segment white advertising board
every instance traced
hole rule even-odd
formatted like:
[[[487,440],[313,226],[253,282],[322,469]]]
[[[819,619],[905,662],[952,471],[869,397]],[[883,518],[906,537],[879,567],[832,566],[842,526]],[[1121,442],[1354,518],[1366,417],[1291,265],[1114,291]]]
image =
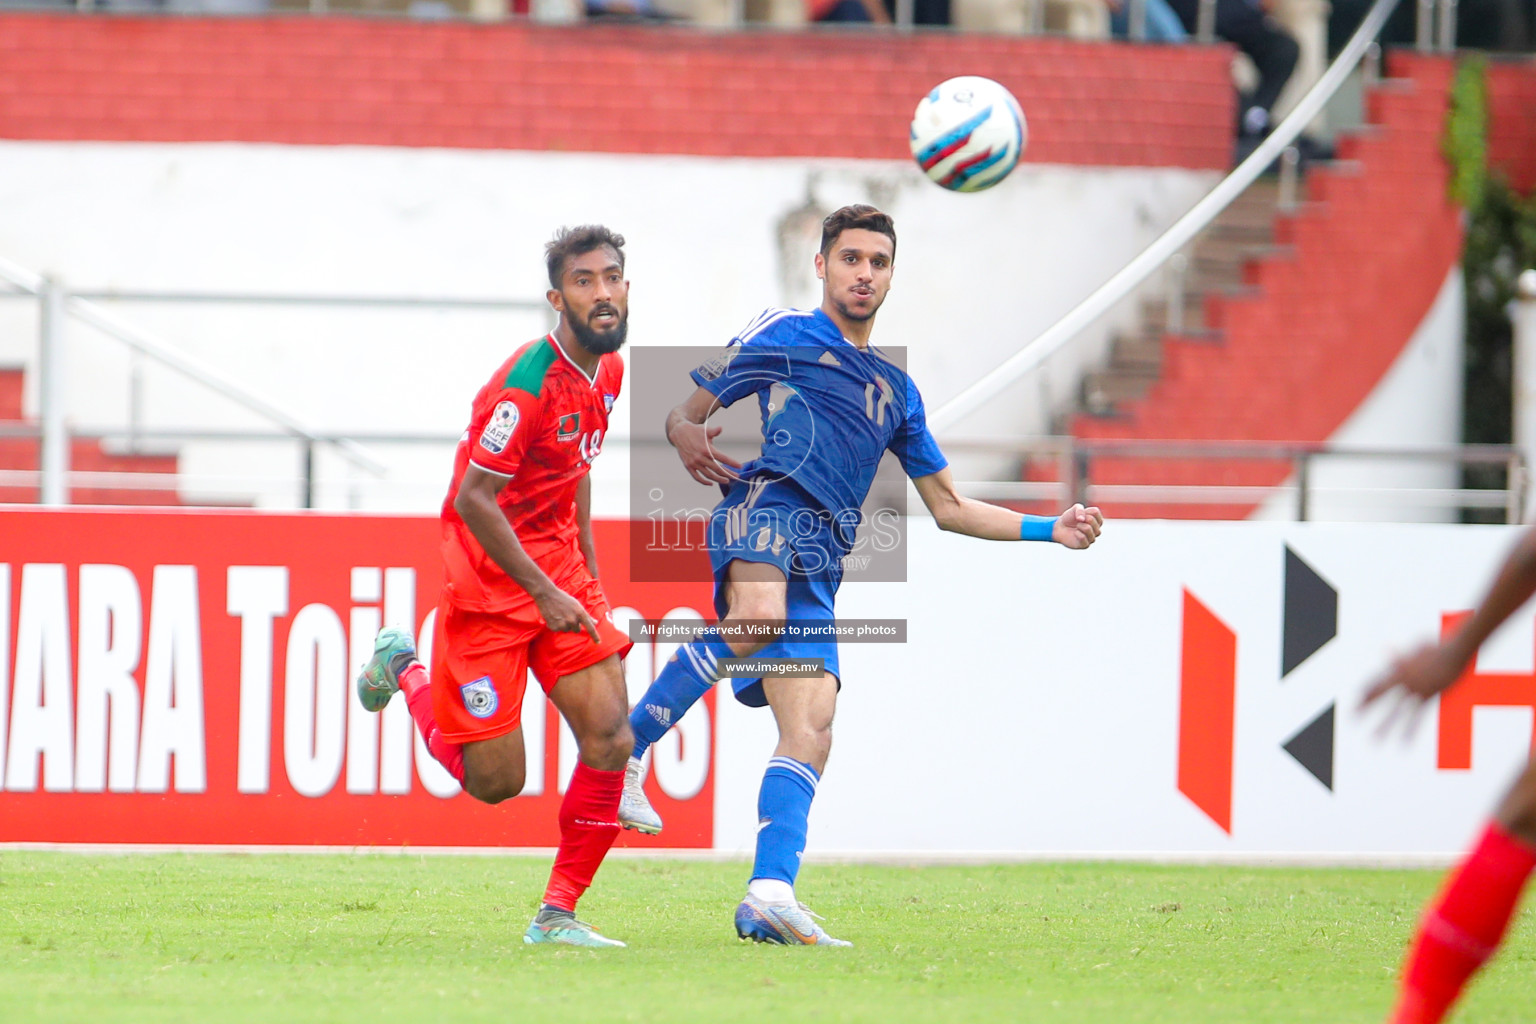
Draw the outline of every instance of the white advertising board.
[[[1536,688],[1532,612],[1527,608],[1484,647],[1474,671],[1523,677],[1527,703],[1444,716],[1432,702],[1411,741],[1377,738],[1378,717],[1357,712],[1362,688],[1397,654],[1439,633],[1443,616],[1473,608],[1517,532],[1507,527],[1110,522],[1100,542],[1084,554],[1040,544],[992,544],[940,533],[919,519],[911,529],[908,583],[848,585],[838,599],[840,617],[904,617],[909,621],[906,645],[847,644],[832,757],[812,814],[811,852],[970,852],[1010,856],[1245,856],[1267,854],[1346,859],[1441,854],[1461,848],[1530,751]],[[755,826],[755,785],[773,742],[771,721],[721,696],[715,848],[749,851]],[[1441,768],[1442,751],[1470,730],[1470,766]],[[1230,721],[1220,706],[1223,686],[1231,697]]]

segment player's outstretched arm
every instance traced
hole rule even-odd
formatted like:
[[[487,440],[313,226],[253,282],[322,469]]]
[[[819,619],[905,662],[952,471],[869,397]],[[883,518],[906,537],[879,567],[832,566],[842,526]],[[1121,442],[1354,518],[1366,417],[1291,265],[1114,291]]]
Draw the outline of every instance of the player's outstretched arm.
[[[491,559],[534,599],[545,622],[551,630],[562,632],[587,632],[596,644],[600,639],[595,622],[576,598],[558,588],[527,554],[497,503],[497,495],[510,479],[484,470],[472,464],[467,467],[454,500],[455,509]]]
[[[1484,599],[1471,616],[1449,637],[1439,644],[1427,644],[1408,656],[1396,660],[1388,671],[1370,685],[1363,696],[1360,707],[1365,708],[1391,693],[1409,705],[1409,724],[1424,702],[1453,685],[1489,635],[1536,593],[1536,528],[1523,534],[1499,570]],[[1394,707],[1383,724],[1384,729],[1390,727],[1399,708]]]
[[[741,464],[714,447],[712,442],[723,428],[707,426],[707,418],[719,405],[719,398],[701,386],[683,403],[672,410],[667,419],[665,429],[666,438],[675,448],[684,466],[695,480],[703,484],[729,484],[736,481]]]
[[[913,483],[940,529],[990,540],[1048,539],[1072,549],[1085,549],[1097,539],[1103,524],[1103,513],[1096,507],[1072,506],[1053,521],[1039,520],[1038,536],[1034,536],[1036,519],[992,504],[961,496],[955,488],[951,471],[946,468],[938,472],[914,479]]]

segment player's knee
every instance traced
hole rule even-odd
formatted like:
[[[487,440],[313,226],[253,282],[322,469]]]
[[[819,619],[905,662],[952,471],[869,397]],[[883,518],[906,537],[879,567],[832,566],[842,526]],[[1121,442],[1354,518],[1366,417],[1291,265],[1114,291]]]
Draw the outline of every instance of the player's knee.
[[[832,733],[830,725],[815,731],[814,740],[817,757],[816,764],[820,766],[824,766],[829,756],[832,743]]]
[[[616,770],[624,768],[634,749],[634,738],[627,717],[619,716],[617,720],[590,731],[577,739],[581,759],[587,764],[600,770]]]
[[[467,771],[464,782],[464,790],[475,799],[488,804],[496,804],[518,796],[524,787],[526,779],[524,770],[509,768],[491,775],[479,776]]]
[[[733,604],[730,610],[731,620],[750,622],[752,626],[750,637],[753,647],[761,647],[776,639],[781,635],[785,625],[785,610],[778,602],[757,600],[745,600]]]
[[[795,759],[813,765],[819,772],[829,756],[832,743],[832,734],[830,724],[821,726],[805,723],[781,731],[781,744]]]

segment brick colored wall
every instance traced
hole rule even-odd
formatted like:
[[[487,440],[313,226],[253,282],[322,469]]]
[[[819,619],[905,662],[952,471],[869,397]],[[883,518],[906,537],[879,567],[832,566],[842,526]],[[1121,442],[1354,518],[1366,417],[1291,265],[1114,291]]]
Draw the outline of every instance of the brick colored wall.
[[[1489,157],[1491,166],[1504,171],[1513,186],[1524,195],[1536,190],[1536,58],[1499,59],[1490,65],[1488,77],[1490,126]]]
[[[1028,161],[1085,165],[1226,168],[1230,157],[1234,105],[1225,48],[1139,46],[979,35],[823,33],[718,33],[681,28],[491,25],[297,17],[250,19],[0,14],[0,138],[119,141],[234,141],[780,157],[906,158],[908,121],[919,97],[943,78],[969,73],[997,78],[1017,94],[1031,126]]]

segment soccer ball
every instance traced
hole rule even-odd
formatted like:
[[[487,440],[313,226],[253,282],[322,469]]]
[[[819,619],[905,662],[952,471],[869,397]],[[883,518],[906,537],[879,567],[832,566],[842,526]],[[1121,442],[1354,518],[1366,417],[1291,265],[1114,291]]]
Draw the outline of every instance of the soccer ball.
[[[970,192],[984,190],[998,183],[1014,169],[1027,142],[1027,129],[1022,110],[1013,96],[999,83],[983,77],[963,76],[943,81],[918,103],[911,123],[910,140],[912,156],[927,176],[942,187],[955,191]]]

